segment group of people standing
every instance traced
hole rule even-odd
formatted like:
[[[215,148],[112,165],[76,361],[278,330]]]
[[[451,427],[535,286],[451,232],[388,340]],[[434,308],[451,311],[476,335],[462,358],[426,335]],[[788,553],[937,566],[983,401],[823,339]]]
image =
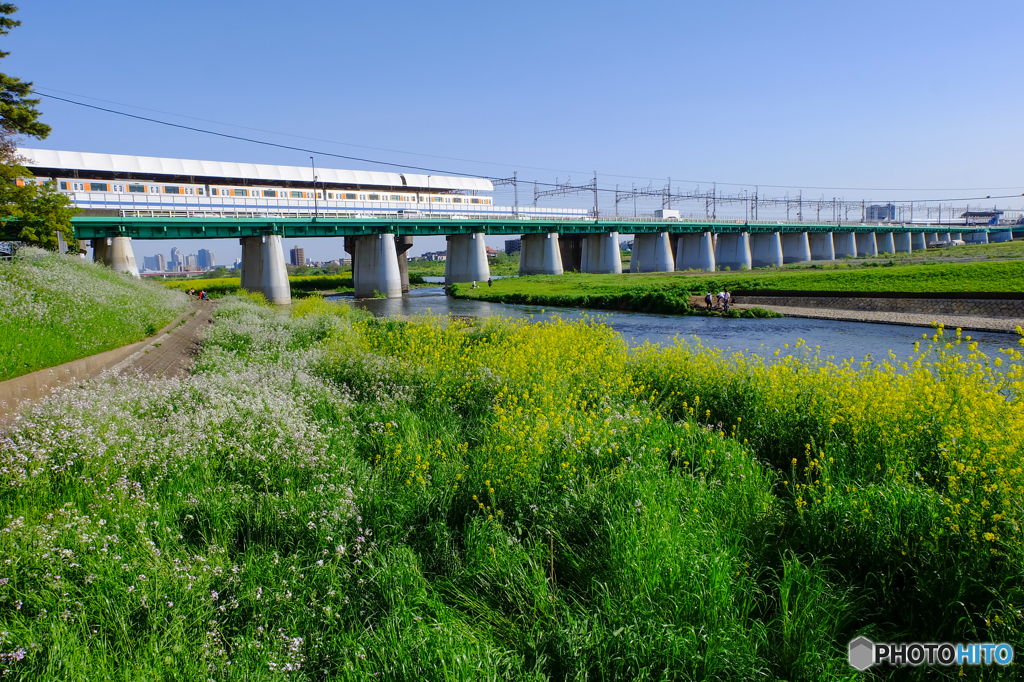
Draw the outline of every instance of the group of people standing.
[[[711,292],[707,292],[705,298],[706,310],[721,310],[727,313],[732,302],[732,298],[726,286],[722,291],[718,293],[716,298]],[[717,304],[714,300],[717,298]]]

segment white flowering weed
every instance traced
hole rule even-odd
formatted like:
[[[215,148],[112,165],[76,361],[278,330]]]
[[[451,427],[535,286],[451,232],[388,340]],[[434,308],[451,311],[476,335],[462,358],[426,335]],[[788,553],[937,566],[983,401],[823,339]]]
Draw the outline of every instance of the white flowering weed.
[[[189,298],[185,293],[158,284],[115,273],[111,269],[74,256],[54,254],[32,248],[24,258],[0,263],[0,360],[0,380],[59,364],[134,342],[154,333],[186,308]]]

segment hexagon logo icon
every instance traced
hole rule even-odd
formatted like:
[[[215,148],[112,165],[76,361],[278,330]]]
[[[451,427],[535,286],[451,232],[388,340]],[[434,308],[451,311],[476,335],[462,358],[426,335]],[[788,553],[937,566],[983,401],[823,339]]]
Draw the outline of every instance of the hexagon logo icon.
[[[874,652],[874,643],[864,637],[859,637],[849,643],[848,661],[851,666],[860,671],[865,670],[873,664]]]

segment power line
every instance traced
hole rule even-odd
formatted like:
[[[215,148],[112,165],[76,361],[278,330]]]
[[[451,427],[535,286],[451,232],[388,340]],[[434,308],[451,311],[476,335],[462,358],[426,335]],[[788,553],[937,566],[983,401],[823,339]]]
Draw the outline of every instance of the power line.
[[[468,177],[484,177],[491,180],[504,179],[479,174],[412,165],[341,154],[272,142],[185,125],[107,108],[33,90],[34,93],[40,96],[86,108],[156,124],[224,138],[293,151],[373,164],[435,173]],[[798,189],[845,189],[853,191],[973,191],[986,188],[828,188],[817,186],[806,186],[774,185],[761,183],[762,187]],[[1016,198],[1024,194],[992,195],[955,198],[902,199],[897,202],[960,201],[970,201],[991,199]],[[595,192],[615,193],[618,189],[611,187],[597,187],[596,178],[590,189]],[[558,183],[533,181],[535,185],[541,185],[559,188]],[[744,184],[734,183],[717,183],[741,187],[753,186],[757,183]],[[1006,188],[987,188],[1000,190],[1011,189],[1021,189],[1019,186]],[[702,184],[696,181],[683,180],[687,184]],[[640,177],[613,175],[611,177]],[[261,131],[273,134],[280,134],[269,131]],[[335,145],[345,143],[328,142]],[[469,161],[476,164],[484,162]],[[678,195],[682,200],[685,195]]]

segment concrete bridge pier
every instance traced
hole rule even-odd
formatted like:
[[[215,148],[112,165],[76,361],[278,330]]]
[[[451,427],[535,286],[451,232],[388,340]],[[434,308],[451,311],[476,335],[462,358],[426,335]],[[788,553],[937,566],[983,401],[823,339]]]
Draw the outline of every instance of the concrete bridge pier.
[[[950,236],[952,240],[957,240],[962,241],[963,237],[961,232],[952,232],[951,231]]]
[[[832,232],[826,232],[824,233],[813,233],[808,235],[809,246],[811,254],[811,260],[834,260],[836,255]]]
[[[1013,241],[1012,231],[1008,230],[1007,231],[993,232],[988,235],[990,243],[1001,243]]]
[[[878,253],[885,253],[892,254],[896,253],[894,241],[894,232],[881,232],[879,233],[875,233],[876,245]]]
[[[781,237],[780,232],[770,233],[752,233],[749,237],[752,267],[781,267],[784,261]]]
[[[925,233],[911,233],[912,251],[922,251],[927,249],[927,241]]]
[[[356,298],[371,298],[377,293],[382,294],[388,298],[400,298],[402,294],[402,282],[394,234],[345,237],[345,250],[352,255],[354,294]]]
[[[562,267],[564,272],[584,272],[583,267],[583,256],[585,236],[577,234],[559,234],[559,249]]]
[[[618,241],[620,235],[616,232],[584,235],[582,239],[580,272],[598,274],[622,274],[622,265],[620,249]]]
[[[94,251],[93,258],[94,262],[100,262],[119,273],[128,273],[135,277],[140,277],[138,268],[133,251],[130,237],[119,236],[117,237],[91,240]]]
[[[856,240],[857,256],[866,257],[877,256],[878,252],[877,244],[874,231],[866,233],[856,233]]]
[[[401,288],[403,295],[409,293],[410,289],[407,252],[413,245],[413,236],[395,236],[396,251],[401,281]]]
[[[677,241],[677,248],[675,260],[676,269],[681,271],[690,270],[707,271],[712,272],[716,270],[715,247],[713,238],[710,232],[695,234],[680,234]]]
[[[240,239],[242,254],[241,287],[245,290],[262,294],[270,303],[286,305],[291,303],[290,288],[280,235],[267,235],[259,237],[249,237]]]
[[[989,243],[989,234],[985,231],[977,231],[979,232],[964,233],[964,239],[967,243],[976,244],[985,244]]]
[[[925,233],[925,238],[926,244],[930,245],[931,243],[939,241],[939,234],[935,232],[931,233]]]
[[[788,233],[782,235],[781,245],[783,256],[783,263],[788,263],[803,262],[812,260],[810,241],[808,233],[803,232],[801,233]]]
[[[543,274],[550,275],[561,275],[564,271],[560,254],[558,233],[542,233],[540,234],[526,234],[522,235],[519,275],[528,275]]]
[[[940,241],[950,242],[951,236],[949,232],[945,232],[947,233],[938,233],[938,237]]]
[[[894,253],[912,253],[912,234],[908,232],[896,233],[892,234]]]
[[[717,235],[716,262],[720,268],[728,268],[732,270],[751,269],[752,263],[749,234],[745,232],[738,233],[722,233]]]
[[[653,272],[674,272],[674,259],[672,254],[669,233],[665,232],[651,234],[635,234],[631,258],[630,273]]]
[[[833,233],[834,247],[834,254],[836,259],[840,259],[848,257],[857,257],[857,251],[856,234],[851,232],[841,233]]]
[[[485,281],[490,278],[489,265],[487,258],[483,233],[447,235],[447,250],[445,270],[445,285],[478,281]]]

